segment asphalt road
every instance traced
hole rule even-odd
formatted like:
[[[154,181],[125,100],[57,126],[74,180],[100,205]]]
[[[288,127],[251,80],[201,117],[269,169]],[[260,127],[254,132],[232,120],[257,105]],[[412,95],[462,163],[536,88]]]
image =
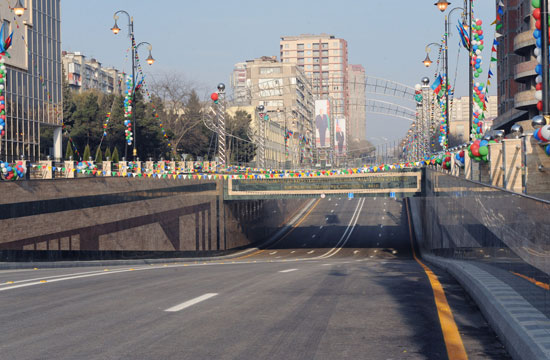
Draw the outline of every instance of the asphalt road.
[[[327,198],[320,201],[290,232],[270,247],[240,258],[209,262],[195,262],[133,267],[43,269],[0,271],[0,359],[447,359],[447,353],[430,283],[422,267],[412,258],[406,213],[401,202],[389,199],[357,199]],[[469,300],[459,285],[445,273],[433,269],[442,283],[470,359],[508,359],[507,355],[477,309]]]

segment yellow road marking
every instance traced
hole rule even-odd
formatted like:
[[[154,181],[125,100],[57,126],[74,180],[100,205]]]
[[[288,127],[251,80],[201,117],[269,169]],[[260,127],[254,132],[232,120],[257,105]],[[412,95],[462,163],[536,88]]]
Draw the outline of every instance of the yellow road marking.
[[[528,281],[534,284],[535,285],[540,287],[546,290],[550,290],[550,285],[539,281],[535,279],[519,273],[513,272],[511,272],[511,273]]]
[[[412,231],[410,215],[408,205],[408,199],[406,199],[407,202],[406,207],[408,220],[409,234],[413,257],[424,270],[428,277],[434,294],[434,298],[447,351],[448,357],[451,360],[467,360],[468,357],[451,309],[448,303],[442,286],[437,277],[417,256],[415,252],[412,236]]]

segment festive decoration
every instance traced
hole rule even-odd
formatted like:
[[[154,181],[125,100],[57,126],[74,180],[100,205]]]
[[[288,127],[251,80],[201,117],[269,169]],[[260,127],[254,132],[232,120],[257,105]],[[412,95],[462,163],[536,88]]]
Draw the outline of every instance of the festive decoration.
[[[210,97],[211,97],[212,101],[214,101],[215,104],[217,104],[219,99],[219,94],[217,92],[213,92]]]
[[[103,136],[106,137],[107,135],[107,128],[110,120],[111,112],[108,112],[106,116],[105,123],[104,121],[103,128]]]
[[[456,161],[460,167],[464,167],[465,163],[465,153],[463,149],[455,154],[455,157]]]
[[[133,81],[131,77],[127,77],[126,84],[127,89],[124,102],[124,124],[126,127],[125,134],[125,138],[128,145],[131,145],[133,141],[132,122],[131,123],[132,113],[132,105],[133,93],[132,89],[133,85]]]
[[[476,82],[473,87],[473,107],[472,132],[470,135],[472,139],[481,139],[483,136],[483,121],[485,117],[484,111],[486,110],[486,87],[484,83]],[[484,37],[482,27],[482,20],[476,18],[472,26],[472,36],[473,38],[471,42],[472,48],[472,58],[471,65],[473,69],[474,76],[476,79],[480,77],[483,71],[482,66],[482,52],[484,49]]]
[[[484,162],[488,162],[488,156],[489,152],[488,145],[491,143],[496,143],[499,141],[494,140],[476,139],[468,148],[468,154],[471,159],[478,162],[482,161]]]
[[[7,51],[11,45],[12,42],[13,32],[4,40],[4,24],[1,25],[0,32],[0,138],[5,137],[6,123],[6,106],[5,97],[6,75],[5,56],[11,57]]]
[[[27,170],[24,161],[19,161],[14,164],[9,164],[8,162],[4,162],[0,161],[0,177],[4,180],[16,180],[24,178],[26,174]]]
[[[542,71],[543,73],[542,64],[542,53],[541,49],[542,45],[541,19],[540,1],[534,0],[532,1],[533,11],[533,16],[536,21],[535,24],[535,28],[536,28],[533,32],[533,36],[535,39],[536,48],[534,50],[534,55],[536,56],[537,64],[535,67],[535,71],[537,75],[535,79],[536,86],[535,97],[537,101],[537,108],[541,113],[543,109],[542,94]]]

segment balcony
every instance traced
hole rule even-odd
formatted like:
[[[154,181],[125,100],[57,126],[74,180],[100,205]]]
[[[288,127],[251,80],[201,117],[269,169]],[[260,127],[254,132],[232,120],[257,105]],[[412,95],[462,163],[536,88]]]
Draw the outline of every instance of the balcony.
[[[519,82],[525,82],[529,81],[529,79],[536,76],[535,68],[538,63],[537,63],[536,59],[532,59],[532,60],[525,62],[520,63],[515,66],[515,71],[514,80],[518,81]]]
[[[535,98],[535,89],[530,89],[532,90],[528,90],[517,93],[514,97],[514,106],[516,109],[523,110],[527,110],[531,107],[536,106],[537,102]]]
[[[514,52],[519,55],[523,55],[527,53],[533,49],[536,45],[535,40],[533,36],[533,30],[530,30],[517,34],[514,39]]]

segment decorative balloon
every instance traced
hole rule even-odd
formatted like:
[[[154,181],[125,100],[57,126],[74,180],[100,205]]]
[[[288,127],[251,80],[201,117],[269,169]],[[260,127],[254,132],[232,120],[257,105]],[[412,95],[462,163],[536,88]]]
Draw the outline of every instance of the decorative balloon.
[[[125,139],[128,145],[131,145],[133,141],[132,123],[131,120],[132,116],[132,112],[133,84],[132,78],[128,76],[126,83],[127,90],[125,95],[124,106],[124,125],[126,126],[125,135]]]

